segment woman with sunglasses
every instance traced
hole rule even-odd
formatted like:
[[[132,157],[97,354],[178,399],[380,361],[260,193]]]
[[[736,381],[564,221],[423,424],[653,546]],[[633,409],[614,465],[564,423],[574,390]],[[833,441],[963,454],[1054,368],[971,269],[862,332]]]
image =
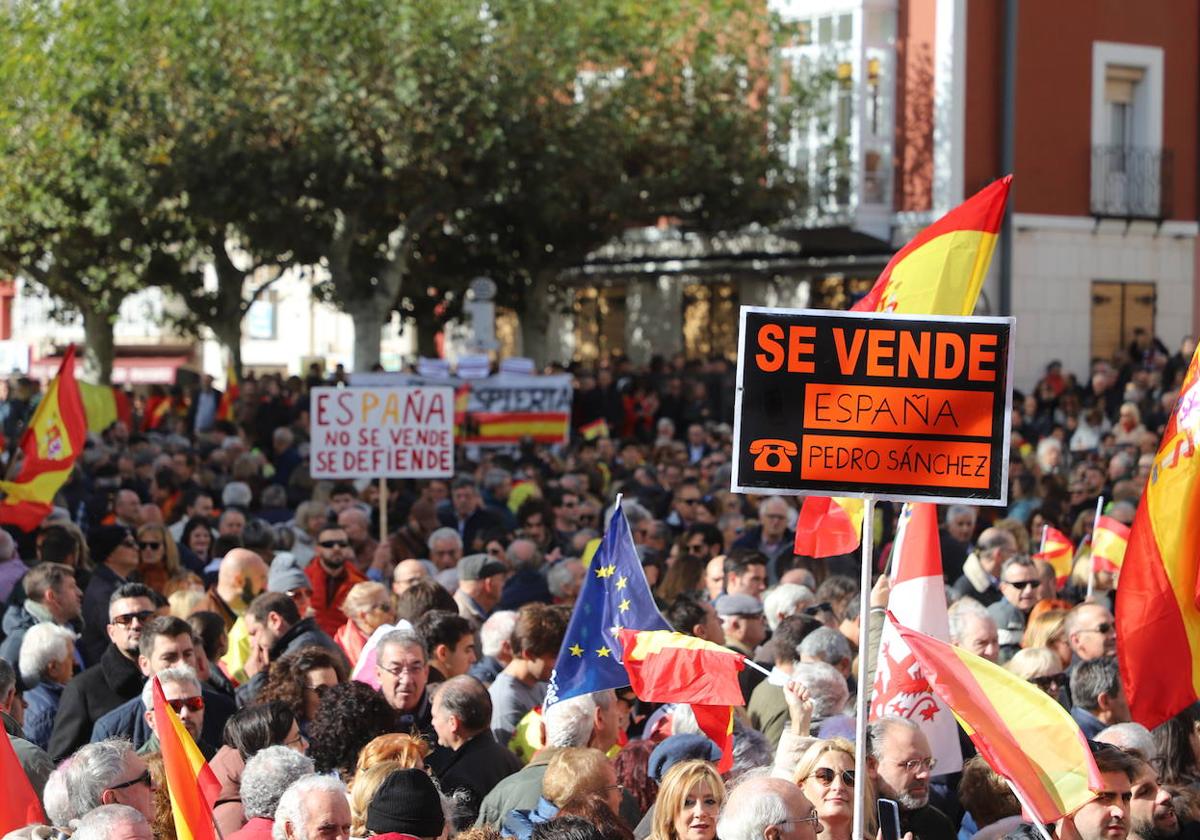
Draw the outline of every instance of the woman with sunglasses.
[[[178,548],[163,525],[156,524],[145,524],[137,530],[137,539],[139,554],[138,572],[143,582],[156,592],[165,593],[169,582],[183,577],[184,573],[181,564]]]
[[[256,702],[260,703],[272,700],[282,700],[292,711],[302,732],[307,736],[310,723],[315,717],[322,695],[328,687],[346,682],[347,676],[342,658],[326,648],[313,645],[287,653],[271,663],[266,683]]]
[[[700,760],[686,760],[671,767],[663,778],[655,804],[650,840],[715,840],[718,816],[726,794],[724,783],[712,763]]]
[[[816,808],[824,840],[851,840],[856,784],[865,785],[865,802],[874,803],[875,793],[869,777],[859,777],[854,773],[854,744],[842,737],[816,741],[810,745],[798,762],[793,779]],[[864,810],[863,840],[873,840],[876,836],[877,822],[873,807]]]
[[[1056,652],[1046,647],[1020,649],[1004,667],[1011,672],[1032,683],[1050,696],[1062,703],[1064,698],[1063,692],[1069,682],[1063,670],[1060,657]]]
[[[379,582],[360,582],[351,587],[341,607],[342,612],[347,616],[347,622],[335,633],[334,638],[345,654],[352,668],[356,665],[362,649],[375,630],[382,625],[395,623],[395,607],[390,590]]]

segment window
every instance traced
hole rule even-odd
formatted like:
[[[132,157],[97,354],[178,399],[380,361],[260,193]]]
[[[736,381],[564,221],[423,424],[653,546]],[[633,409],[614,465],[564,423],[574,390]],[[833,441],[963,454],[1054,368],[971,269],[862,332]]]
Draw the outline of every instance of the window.
[[[1160,47],[1104,42],[1094,42],[1092,61],[1092,144],[1091,213],[1098,217],[1163,219],[1169,216],[1173,195],[1171,176],[1172,149],[1162,149],[1164,51]]]

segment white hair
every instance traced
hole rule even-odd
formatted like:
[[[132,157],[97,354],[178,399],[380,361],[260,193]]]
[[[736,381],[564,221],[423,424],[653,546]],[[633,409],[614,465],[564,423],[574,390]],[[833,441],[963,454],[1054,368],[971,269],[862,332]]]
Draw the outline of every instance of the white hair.
[[[810,605],[815,602],[815,595],[808,587],[798,584],[789,583],[779,585],[770,590],[766,595],[763,602],[764,611],[768,625],[772,631],[776,631],[783,618],[796,614],[801,605]]]
[[[846,680],[833,666],[823,662],[812,662],[808,663],[798,663],[793,667],[792,678],[808,689],[814,703],[813,720],[820,721],[841,713],[849,699],[849,692]]]
[[[543,718],[546,735],[546,745],[557,747],[585,747],[590,741],[594,726],[595,713],[598,708],[610,709],[616,698],[613,690],[609,689],[575,697],[555,703],[544,711]]]
[[[436,544],[444,540],[453,540],[460,549],[464,546],[462,539],[456,530],[450,527],[441,527],[432,532],[427,540],[427,546],[432,553]]]
[[[39,622],[27,630],[22,640],[18,659],[20,672],[24,683],[31,685],[40,681],[49,665],[67,656],[76,638],[75,632],[52,622]]]
[[[554,597],[564,597],[566,593],[566,587],[574,581],[576,576],[573,570],[576,567],[582,568],[582,564],[579,559],[571,557],[563,560],[550,567],[546,575],[548,588]]]
[[[1125,722],[1110,725],[1095,736],[1094,741],[1110,744],[1129,752],[1135,752],[1148,763],[1153,764],[1158,758],[1158,752],[1151,733],[1145,726],[1135,722]]]
[[[101,799],[104,791],[121,782],[127,773],[127,765],[136,755],[130,742],[122,738],[113,738],[84,745],[55,772],[62,772],[61,781],[69,797],[65,808],[52,818],[56,825],[64,826],[102,804]]]
[[[121,827],[132,825],[146,825],[149,830],[149,824],[143,814],[135,808],[122,804],[107,804],[92,809],[81,818],[72,836],[73,840],[105,840],[116,833]]]
[[[203,690],[195,671],[189,666],[181,665],[159,671],[157,675],[159,681],[163,684],[170,683],[178,685],[192,686],[195,695],[200,695]],[[142,706],[148,711],[153,710],[153,688],[154,678],[146,679],[141,694]]]
[[[244,813],[247,819],[257,817],[272,819],[283,794],[294,782],[315,772],[313,760],[286,746],[274,745],[261,750],[247,760],[241,776],[240,790]]]
[[[821,627],[814,630],[806,636],[799,646],[798,652],[801,657],[812,657],[820,661],[832,665],[853,659],[853,654],[849,642],[841,632],[827,627]]]
[[[782,824],[790,818],[788,807],[782,797],[776,792],[767,788],[761,771],[752,771],[744,776],[741,782],[732,789],[723,806],[717,823],[716,834],[723,840],[755,840],[762,837],[767,827]],[[760,786],[765,789],[752,791],[752,788]]]
[[[221,496],[222,508],[233,506],[244,508],[249,508],[253,500],[253,491],[247,483],[240,481],[231,481],[224,486]]]
[[[332,776],[312,774],[304,776],[293,783],[285,790],[279,800],[274,816],[272,835],[273,840],[288,840],[286,825],[291,824],[298,840],[308,840],[303,831],[306,818],[305,799],[307,794],[324,791],[347,796],[346,786],[338,779]]]
[[[512,635],[515,628],[517,613],[511,610],[503,610],[494,613],[485,620],[480,629],[481,650],[484,656],[498,656],[505,641],[511,642]]]
[[[971,597],[962,597],[948,607],[949,631],[949,638],[951,642],[957,644],[961,639],[964,632],[969,625],[972,618],[983,619],[991,619],[987,609]]]
[[[43,792],[43,800],[44,810],[48,820],[51,824],[65,828],[75,816],[71,801],[71,793],[67,788],[65,776],[70,763],[74,760],[73,756],[64,759],[56,769],[51,772],[47,779]]]

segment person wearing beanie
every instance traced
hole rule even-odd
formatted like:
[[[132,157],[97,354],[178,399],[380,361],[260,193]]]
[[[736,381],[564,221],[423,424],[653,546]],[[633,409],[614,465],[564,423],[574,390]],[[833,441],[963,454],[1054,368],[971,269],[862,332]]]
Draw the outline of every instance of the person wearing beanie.
[[[446,826],[441,797],[436,786],[430,776],[422,770],[412,768],[395,771],[384,780],[368,805],[366,817],[366,829],[373,836],[394,832],[422,840],[439,840]]]
[[[78,646],[86,664],[96,664],[110,641],[104,631],[108,624],[109,603],[113,592],[128,581],[139,563],[139,553],[134,534],[126,526],[100,526],[90,532],[88,540],[91,555],[96,565],[83,595],[82,610],[84,630]]]

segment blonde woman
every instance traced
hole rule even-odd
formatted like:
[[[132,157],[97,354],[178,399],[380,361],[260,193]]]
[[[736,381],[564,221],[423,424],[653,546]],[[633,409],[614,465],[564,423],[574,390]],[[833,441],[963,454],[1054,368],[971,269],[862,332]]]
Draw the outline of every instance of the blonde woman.
[[[1049,648],[1058,654],[1063,668],[1069,667],[1072,655],[1065,630],[1065,621],[1068,611],[1060,609],[1053,609],[1038,613],[1036,605],[1030,616],[1022,642],[1022,648]]]
[[[724,783],[712,764],[701,760],[681,761],[673,766],[663,778],[655,804],[650,840],[714,840],[718,816],[726,794]]]
[[[383,624],[394,623],[396,616],[392,595],[387,587],[378,582],[359,582],[350,589],[341,607],[342,612],[347,616],[347,621],[334,635],[335,640],[346,655],[352,667],[356,665],[362,649],[373,632]]]
[[[854,744],[844,738],[832,738],[818,741],[809,746],[798,762],[793,780],[815,806],[825,840],[851,840],[855,791],[857,785],[865,786],[865,802],[875,802],[875,792],[869,776],[855,774]],[[866,808],[863,840],[872,840],[876,837],[877,823],[874,808]]]
[[[160,594],[164,594],[169,582],[182,576],[183,572],[177,547],[164,526],[157,524],[147,524],[138,528],[136,535],[139,553],[139,563],[137,569],[143,583]]]
[[[366,825],[367,811],[372,800],[385,779],[394,771],[406,769],[412,766],[399,761],[385,761],[374,764],[366,769],[362,769],[362,753],[360,753],[359,765],[361,769],[356,773],[350,789],[349,798],[351,810],[351,837],[360,838],[368,836]],[[363,753],[367,752],[365,747]]]
[[[1059,654],[1047,647],[1036,647],[1020,650],[1004,667],[1009,671],[1034,684],[1048,695],[1061,702],[1062,692],[1068,683]]]

